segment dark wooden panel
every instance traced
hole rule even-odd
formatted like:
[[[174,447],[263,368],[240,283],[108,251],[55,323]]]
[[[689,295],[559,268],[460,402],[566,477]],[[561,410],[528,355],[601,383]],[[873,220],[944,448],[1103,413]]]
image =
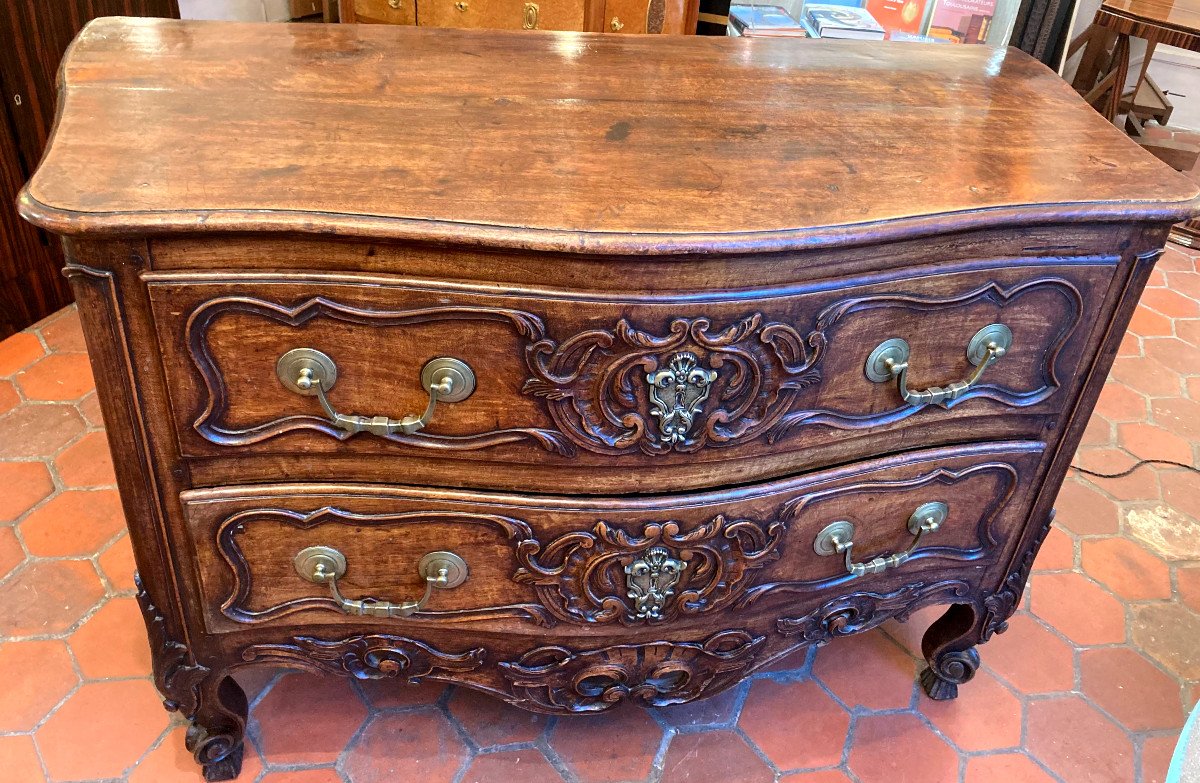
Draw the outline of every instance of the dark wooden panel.
[[[56,0],[52,4],[39,0],[7,0],[0,9],[0,81],[4,108],[0,144],[0,338],[24,327],[66,305],[71,299],[69,287],[59,274],[64,260],[58,241],[20,221],[14,206],[18,193],[35,168],[51,132],[57,101],[56,77],[60,60],[73,37],[88,20],[101,16],[178,16],[177,0]]]

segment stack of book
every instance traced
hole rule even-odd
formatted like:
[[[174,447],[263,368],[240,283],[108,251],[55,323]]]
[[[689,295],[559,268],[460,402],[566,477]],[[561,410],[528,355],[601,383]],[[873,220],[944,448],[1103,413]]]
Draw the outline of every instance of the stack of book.
[[[805,7],[804,21],[814,35],[821,38],[860,40],[883,40],[886,36],[886,31],[866,9],[842,5],[808,3]]]
[[[728,31],[730,36],[809,38],[804,25],[791,16],[784,7],[769,5],[739,5],[735,4],[730,6]]]

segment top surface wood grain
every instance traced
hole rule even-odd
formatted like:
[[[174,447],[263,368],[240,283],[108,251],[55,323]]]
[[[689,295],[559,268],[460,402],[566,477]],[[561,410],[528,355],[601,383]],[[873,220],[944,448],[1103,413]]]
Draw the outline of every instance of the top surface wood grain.
[[[25,216],[62,233],[151,233],[240,230],[304,231],[593,252],[696,252],[774,250],[1001,223],[1099,219],[1178,219],[1197,210],[1197,187],[1153,158],[1083,103],[1054,73],[1018,51],[972,46],[454,30],[386,26],[257,24],[112,18],[95,21],[82,32],[63,64],[64,95],[53,143],[21,201]]]

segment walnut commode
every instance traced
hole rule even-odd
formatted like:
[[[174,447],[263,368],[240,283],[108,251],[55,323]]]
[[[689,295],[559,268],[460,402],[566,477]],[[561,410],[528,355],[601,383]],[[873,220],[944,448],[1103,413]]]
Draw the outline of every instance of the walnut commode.
[[[63,64],[61,113],[48,154],[20,200],[26,219],[63,236],[130,528],[159,689],[193,724],[187,740],[210,781],[237,776],[247,703],[230,673],[259,663],[362,678],[451,681],[541,713],[597,713],[628,699],[662,707],[711,695],[792,650],[872,628],[932,603],[949,607],[923,638],[925,692],[947,699],[977,671],[976,645],[1002,629],[1018,603],[1060,486],[1140,293],[1172,223],[1198,213],[1197,190],[1108,125],[1049,70],[1015,50],[813,41],[675,38],[105,19],[86,28]]]

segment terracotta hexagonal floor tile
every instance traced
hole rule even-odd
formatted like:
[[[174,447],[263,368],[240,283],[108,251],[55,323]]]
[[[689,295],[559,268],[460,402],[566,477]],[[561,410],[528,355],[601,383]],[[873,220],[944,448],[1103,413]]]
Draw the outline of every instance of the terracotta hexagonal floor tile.
[[[93,392],[77,402],[76,405],[80,413],[89,426],[96,427],[104,427],[105,425],[97,394]]]
[[[714,731],[700,734],[677,735],[672,740],[665,759],[661,783],[728,783],[733,780],[742,783],[773,783],[775,774],[736,733],[725,731]]]
[[[835,766],[841,762],[850,722],[850,715],[837,704],[813,681],[778,683],[767,680],[760,680],[753,683],[739,719],[739,726],[779,769],[803,769]],[[805,741],[797,742],[797,727],[803,727]]]
[[[1050,530],[1037,555],[1034,564],[1034,571],[1050,571],[1069,570],[1073,568],[1075,560],[1075,540],[1060,527],[1054,526]]]
[[[165,737],[162,742],[145,756],[128,778],[128,783],[201,783],[203,776],[191,752],[185,748],[186,726],[178,726]],[[242,769],[238,781],[253,781],[261,773],[262,764],[257,753],[251,745],[247,745],[244,751]]]
[[[1123,337],[1118,347],[1117,357],[1138,357],[1142,356],[1141,338],[1132,332],[1127,332]]]
[[[1169,318],[1187,318],[1200,316],[1200,304],[1184,295],[1169,288],[1147,288],[1141,297],[1139,310],[1149,308]]]
[[[1020,747],[1021,741],[1022,719],[1022,702],[993,676],[985,671],[979,671],[973,679],[960,687],[958,699],[939,701],[922,698],[918,706],[933,725],[961,749],[970,752]]]
[[[959,758],[956,752],[915,716],[907,713],[859,717],[854,728],[854,740],[849,754],[848,767],[862,783],[896,783],[900,781],[919,781],[923,783],[956,783],[958,779]]]
[[[1114,362],[1111,373],[1112,377],[1138,391],[1152,397],[1176,396],[1180,394],[1182,384],[1179,374],[1156,359],[1148,356],[1142,357],[1131,357],[1119,358]],[[1143,341],[1144,352],[1149,338]]]
[[[1119,513],[1115,503],[1095,489],[1074,478],[1068,478],[1064,483],[1055,503],[1056,515],[1054,523],[1077,535],[1090,535],[1113,534],[1119,532]]]
[[[1139,459],[1158,459],[1175,461],[1190,465],[1192,460],[1192,445],[1187,439],[1165,428],[1143,422],[1131,422],[1118,425],[1118,441],[1121,446]]]
[[[1140,605],[1134,609],[1132,627],[1132,640],[1135,646],[1183,679],[1191,681],[1200,680],[1200,646],[1195,643],[1200,637],[1200,617],[1178,603]]]
[[[779,779],[779,783],[850,783],[850,778],[846,776],[843,772],[836,770],[822,770],[824,771],[802,772],[784,775]]]
[[[1037,574],[1030,578],[1031,611],[1066,636],[1077,645],[1092,645],[1118,643],[1125,640],[1125,618],[1124,607],[1119,601],[1082,575],[1075,573],[1062,574]]]
[[[479,747],[484,748],[496,745],[536,741],[544,732],[547,722],[546,716],[519,709],[508,705],[498,699],[468,688],[458,688],[454,693],[448,703],[449,712],[464,728]]]
[[[393,783],[400,781],[450,781],[460,769],[471,754],[452,726],[440,712],[433,710],[418,710],[404,713],[384,713],[373,718],[348,755],[344,765],[345,772],[354,783]]]
[[[169,724],[169,715],[162,707],[162,699],[148,679],[86,683],[72,695],[35,733],[35,739],[51,779],[67,781],[121,777],[157,740]],[[119,708],[119,719],[114,719],[114,710]]]
[[[1167,774],[1179,736],[1173,736],[1147,738],[1142,742],[1141,765],[1141,783],[1165,783]]]
[[[1126,509],[1124,516],[1126,527],[1130,534],[1144,544],[1154,553],[1169,560],[1200,560],[1200,521],[1185,515],[1168,505],[1160,504]]]
[[[0,527],[0,581],[7,576],[24,561],[26,556],[24,551],[16,537],[12,527]]]
[[[151,673],[150,650],[145,638],[145,625],[136,600],[132,598],[115,598],[110,600],[80,626],[68,640],[84,677],[91,679],[129,677],[149,677]]]
[[[54,484],[46,465],[41,462],[0,462],[0,487],[4,487],[4,492],[0,494],[0,523],[15,520],[54,491]]]
[[[1115,427],[1110,421],[1097,413],[1092,416],[1084,430],[1081,440],[1081,446],[1109,446],[1115,443]]]
[[[1081,549],[1082,570],[1122,598],[1133,601],[1170,598],[1172,592],[1169,567],[1166,562],[1129,539],[1116,537],[1107,539],[1083,541]]]
[[[304,673],[294,673],[283,677],[256,706],[251,715],[258,722],[262,753],[269,764],[320,764],[334,761],[366,719],[368,710],[348,681],[340,678],[319,677]],[[320,710],[314,710],[312,705],[320,705]]]
[[[1081,689],[1091,700],[1131,731],[1181,728],[1184,717],[1180,696],[1180,684],[1135,651],[1126,647],[1087,649],[1080,653]]]
[[[1177,338],[1165,337],[1145,338],[1143,342],[1145,354],[1152,360],[1156,360],[1164,366],[1180,375],[1191,375],[1196,374],[1196,367],[1200,366],[1200,348]],[[1175,396],[1173,395],[1157,395],[1161,396]]]
[[[963,783],[1055,783],[1055,779],[1024,754],[1014,753],[968,758]]]
[[[1166,469],[1161,471],[1159,476],[1163,491],[1163,499],[1167,504],[1196,521],[1200,522],[1200,474],[1180,469]]]
[[[125,520],[119,497],[115,489],[95,490],[65,490],[32,512],[20,523],[19,527],[27,547],[33,555],[43,557],[87,556],[100,549],[125,529]]]
[[[447,685],[434,681],[427,681],[413,685],[398,679],[386,679],[361,681],[359,684],[369,704],[376,709],[392,709],[431,706],[437,703],[446,690]]]
[[[1182,567],[1176,569],[1176,581],[1180,600],[1194,611],[1200,613],[1200,566]]]
[[[77,310],[72,306],[57,318],[40,328],[42,337],[51,351],[81,353],[86,352],[86,344]]]
[[[660,720],[674,727],[692,727],[722,725],[730,722],[738,715],[738,707],[742,699],[742,688],[734,687],[707,698],[659,709],[654,712]]]
[[[1135,312],[1129,324],[1129,330],[1135,334],[1142,336],[1174,336],[1173,319],[1146,307],[1138,307]]]
[[[526,749],[479,755],[474,759],[461,780],[461,783],[514,783],[518,780],[522,783],[561,783],[562,778],[541,752],[535,749]]]
[[[29,735],[14,735],[12,736],[0,736],[0,769],[7,780],[22,783],[44,783],[46,779],[32,739]]]
[[[1027,746],[1030,753],[1063,779],[1093,783],[1131,783],[1134,779],[1134,750],[1131,742],[1121,729],[1078,696],[1065,696],[1031,702],[1028,706],[1027,733]]]
[[[1184,397],[1155,399],[1152,404],[1154,421],[1159,425],[1194,442],[1200,439],[1200,402]]]
[[[45,351],[41,343],[34,334],[27,332],[22,332],[9,336],[0,342],[0,376],[9,376],[26,367],[45,355]]]
[[[1185,379],[1187,396],[1191,399],[1196,400],[1200,400],[1200,376],[1196,376]],[[1197,344],[1200,344],[1200,340],[1197,340]]]
[[[97,559],[101,569],[110,586],[115,593],[130,593],[136,591],[136,584],[134,578],[136,571],[136,565],[131,544],[127,534],[118,538],[103,551]]]
[[[947,607],[943,605],[933,605],[917,610],[905,621],[889,620],[880,629],[899,644],[913,656],[919,658],[923,655],[921,648],[921,639],[930,625],[946,612]]]
[[[908,655],[881,632],[877,630],[837,639],[819,650],[813,668],[813,674],[850,708],[863,707],[875,710],[907,707],[911,702],[916,680],[916,665]],[[845,666],[847,660],[855,660],[856,666]]]
[[[104,590],[91,563],[87,561],[35,561],[26,565],[0,586],[0,637],[15,637],[38,636],[62,633],[78,621],[103,598]]]
[[[92,432],[85,435],[58,455],[55,461],[58,472],[67,487],[95,487],[115,485],[116,480],[107,438],[104,432]]]
[[[271,772],[262,778],[258,783],[342,783],[342,777],[332,768],[315,769]]]
[[[84,430],[84,423],[75,406],[63,404],[41,404],[37,405],[22,405],[0,418],[0,459],[34,459],[52,456]]]
[[[0,416],[4,415],[19,405],[21,401],[17,393],[16,388],[12,382],[7,380],[0,380]]]
[[[1026,612],[1019,612],[1011,618],[1007,632],[995,636],[987,643],[979,648],[983,663],[1007,682],[1026,694],[1061,692],[1073,690],[1075,684],[1074,653],[1072,647],[1052,633],[1040,622]],[[1034,649],[1037,655],[1029,654]]]
[[[1167,283],[1166,287],[1195,301],[1200,302],[1200,273],[1181,271],[1173,271],[1165,274]]]
[[[559,719],[550,736],[550,745],[582,783],[613,783],[617,781],[640,780],[648,776],[664,732],[645,710],[630,704],[597,715],[564,717]]]
[[[0,645],[0,682],[6,683],[0,690],[0,732],[20,732],[32,730],[79,682],[65,644],[56,640],[41,641],[7,642]]]
[[[15,376],[15,382],[27,399],[42,401],[66,401],[77,400],[95,388],[89,360],[87,354],[53,354],[38,361]]]
[[[1119,382],[1110,380],[1104,387],[1100,397],[1097,402],[1095,412],[1110,421],[1119,423],[1144,420],[1149,412],[1149,403],[1147,398],[1142,394]]]

